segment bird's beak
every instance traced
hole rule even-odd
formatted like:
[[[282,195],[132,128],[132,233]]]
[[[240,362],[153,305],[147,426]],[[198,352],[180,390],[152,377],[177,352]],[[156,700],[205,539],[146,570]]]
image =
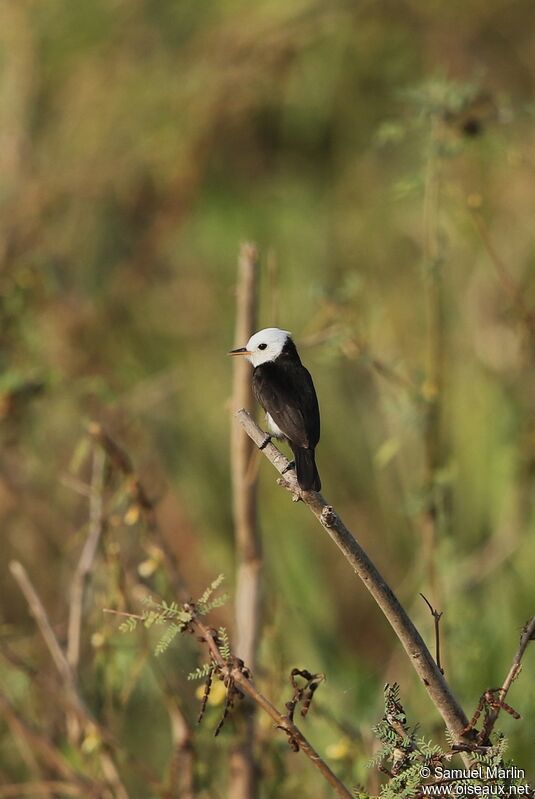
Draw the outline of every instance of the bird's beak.
[[[241,355],[247,355],[252,353],[249,351],[244,347],[236,349],[229,351],[229,353],[228,354],[232,356]]]

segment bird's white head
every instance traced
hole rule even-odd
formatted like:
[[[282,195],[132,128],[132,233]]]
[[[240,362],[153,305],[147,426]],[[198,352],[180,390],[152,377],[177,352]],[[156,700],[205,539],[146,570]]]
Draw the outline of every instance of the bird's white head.
[[[287,331],[276,328],[266,328],[256,333],[250,338],[245,347],[230,352],[231,355],[245,355],[254,367],[274,360],[280,355],[285,344],[291,334]]]

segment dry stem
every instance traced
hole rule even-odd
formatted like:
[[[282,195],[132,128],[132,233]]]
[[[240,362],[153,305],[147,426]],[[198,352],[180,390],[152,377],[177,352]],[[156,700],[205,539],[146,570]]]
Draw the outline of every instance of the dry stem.
[[[344,556],[370,592],[388,620],[406,651],[414,668],[424,684],[429,695],[455,739],[462,740],[467,723],[466,716],[427,648],[422,638],[406,612],[376,567],[333,509],[318,492],[302,492],[299,488],[293,473],[287,473],[281,483],[291,491],[295,499],[301,499],[312,512],[342,552]],[[258,447],[265,441],[265,434],[243,408],[235,415]],[[271,442],[262,451],[266,457],[281,474],[288,464],[287,460]]]
[[[262,553],[257,521],[256,498],[256,477],[251,474],[250,465],[254,452],[254,445],[243,429],[233,420],[231,435],[231,453],[233,508],[238,571],[236,593],[236,654],[245,661],[250,668],[255,669],[256,651],[259,620],[259,585]],[[238,346],[243,346],[254,332],[256,321],[258,266],[256,248],[251,244],[243,244],[240,253],[237,289],[237,317],[235,333],[235,341]],[[232,407],[252,409],[254,403],[251,386],[251,367],[243,358],[234,358]]]
[[[256,498],[257,478],[250,468],[254,452],[254,444],[238,424],[232,419],[231,436],[231,463],[233,510],[237,568],[235,609],[236,653],[251,669],[255,670],[260,618],[260,591],[262,560],[261,542],[258,527]],[[241,246],[239,257],[236,296],[236,322],[234,339],[237,346],[243,346],[256,329],[258,282],[258,257],[256,247],[248,242]],[[256,771],[253,749],[255,732],[254,717],[254,705],[249,705],[244,711],[238,742],[231,755],[231,773],[230,794],[237,799],[252,799],[255,793]],[[241,358],[234,358],[232,408],[253,407],[253,401],[249,363]]]
[[[105,457],[101,448],[93,450],[91,485],[89,501],[89,532],[83,547],[82,552],[71,583],[68,631],[67,660],[74,674],[77,672],[80,655],[81,627],[85,586],[90,575],[103,528],[102,495]]]

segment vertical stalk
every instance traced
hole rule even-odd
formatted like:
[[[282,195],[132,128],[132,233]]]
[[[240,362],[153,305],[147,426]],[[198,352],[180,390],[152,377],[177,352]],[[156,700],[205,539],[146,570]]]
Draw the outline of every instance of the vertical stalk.
[[[254,456],[254,444],[233,417],[231,435],[231,470],[236,559],[236,609],[235,628],[236,634],[235,651],[251,671],[255,670],[260,617],[260,594],[262,555],[257,516],[256,495],[257,478],[250,465]],[[258,297],[258,256],[254,245],[246,243],[241,246],[238,264],[236,295],[236,311],[235,346],[244,346],[256,328]],[[255,725],[255,707],[251,704],[244,708],[237,734],[237,742],[231,755],[230,794],[234,799],[252,799],[256,794],[256,765],[254,753]],[[234,359],[234,371],[232,405],[234,410],[243,407],[252,409],[254,405],[252,390],[250,365],[243,359]]]

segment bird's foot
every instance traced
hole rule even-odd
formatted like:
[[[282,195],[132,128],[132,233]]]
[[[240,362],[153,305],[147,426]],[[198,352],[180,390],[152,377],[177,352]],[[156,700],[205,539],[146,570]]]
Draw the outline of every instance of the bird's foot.
[[[287,473],[287,472],[291,470],[295,470],[295,461],[291,460],[281,473],[283,475]]]
[[[270,434],[266,434],[266,436],[264,440],[260,446],[259,447],[260,450],[263,450],[272,441],[272,437]]]

